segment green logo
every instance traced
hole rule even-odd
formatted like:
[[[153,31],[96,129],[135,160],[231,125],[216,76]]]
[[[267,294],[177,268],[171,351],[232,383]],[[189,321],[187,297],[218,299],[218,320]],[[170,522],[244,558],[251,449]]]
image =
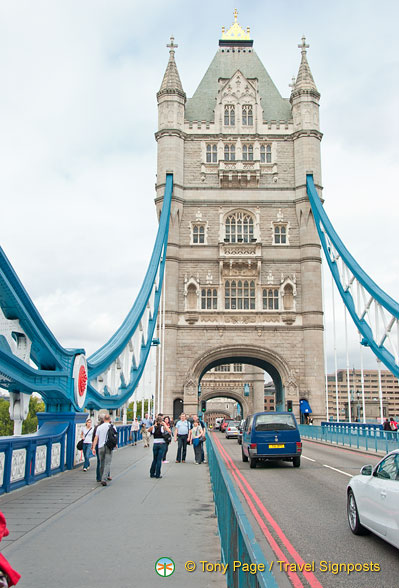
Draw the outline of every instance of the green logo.
[[[172,559],[171,559],[167,557],[163,557],[159,559],[158,559],[155,564],[155,570],[158,575],[162,577],[166,577],[172,575],[175,570],[175,565]]]

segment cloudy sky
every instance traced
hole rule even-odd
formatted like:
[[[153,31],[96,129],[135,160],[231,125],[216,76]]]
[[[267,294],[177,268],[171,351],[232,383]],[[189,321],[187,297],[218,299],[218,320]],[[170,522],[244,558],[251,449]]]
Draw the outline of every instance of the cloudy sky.
[[[338,0],[332,3],[309,0],[251,1],[192,1],[80,0],[3,0],[0,5],[0,187],[1,207],[0,242],[33,300],[60,342],[67,347],[85,347],[89,356],[113,334],[131,307],[145,272],[156,233],[154,198],[157,112],[156,97],[169,56],[165,45],[173,33],[179,46],[176,58],[184,89],[191,97],[216,52],[222,26],[231,26],[234,7],[238,8],[240,25],[250,27],[255,49],[284,98],[289,96],[291,77],[298,72],[301,51],[296,47],[304,33],[310,46],[307,56],[321,96],[322,161],[325,207],[335,227],[352,254],[377,283],[398,301],[399,295],[398,227],[399,215],[397,179],[398,143],[399,38],[397,31],[399,4],[394,0]],[[327,316],[329,361],[332,368],[330,312]],[[358,365],[358,358],[352,357],[351,364]],[[337,311],[341,324],[344,311]]]

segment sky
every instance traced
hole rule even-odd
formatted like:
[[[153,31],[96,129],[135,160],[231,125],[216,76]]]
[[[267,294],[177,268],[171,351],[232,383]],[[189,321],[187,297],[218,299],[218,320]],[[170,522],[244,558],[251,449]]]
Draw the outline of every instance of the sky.
[[[399,36],[397,32],[399,5],[395,0],[322,3],[311,0],[268,2],[263,0],[203,2],[148,0],[144,3],[133,0],[94,1],[4,0],[0,5],[0,65],[2,89],[0,95],[0,242],[20,278],[51,330],[65,347],[85,347],[88,356],[104,344],[122,322],[133,303],[145,273],[156,234],[155,196],[157,107],[156,98],[168,59],[167,44],[172,33],[178,45],[176,60],[185,93],[191,97],[218,48],[222,26],[231,26],[235,7],[241,27],[250,27],[255,49],[283,97],[289,97],[291,77],[297,73],[301,54],[297,46],[304,33],[309,44],[308,60],[321,97],[322,163],[325,209],[342,240],[366,272],[393,298],[399,300],[398,226],[399,216],[397,177],[398,145]],[[333,370],[331,312],[326,310],[328,370]],[[351,337],[351,365],[359,366],[355,332]],[[343,342],[343,309],[337,311],[337,338]],[[326,309],[331,298],[330,277],[326,276]],[[339,368],[345,365],[343,344],[339,344]],[[366,356],[366,365],[375,368],[375,361]]]

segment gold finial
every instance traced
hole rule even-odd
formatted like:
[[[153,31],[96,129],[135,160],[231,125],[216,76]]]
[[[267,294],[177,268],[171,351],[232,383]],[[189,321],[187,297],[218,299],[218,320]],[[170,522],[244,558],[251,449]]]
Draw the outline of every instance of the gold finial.
[[[225,31],[225,27],[222,27],[222,40],[238,40],[240,41],[245,40],[250,40],[250,34],[248,26],[246,32],[238,23],[238,13],[237,9],[234,9],[234,22],[230,28],[226,33]]]

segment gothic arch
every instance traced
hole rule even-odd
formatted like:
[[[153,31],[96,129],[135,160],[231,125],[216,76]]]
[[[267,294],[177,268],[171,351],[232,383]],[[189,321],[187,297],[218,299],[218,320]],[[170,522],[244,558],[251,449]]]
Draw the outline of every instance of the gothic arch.
[[[254,365],[263,369],[269,373],[272,378],[276,388],[276,405],[281,410],[285,410],[285,396],[289,397],[296,401],[298,397],[298,387],[295,372],[280,355],[270,349],[255,346],[229,345],[225,345],[207,351],[196,359],[187,371],[185,381],[192,383],[193,387],[197,387],[205,373],[214,367],[227,363],[239,362]],[[244,403],[245,397],[239,395],[239,401]],[[201,395],[201,400],[205,399]]]

